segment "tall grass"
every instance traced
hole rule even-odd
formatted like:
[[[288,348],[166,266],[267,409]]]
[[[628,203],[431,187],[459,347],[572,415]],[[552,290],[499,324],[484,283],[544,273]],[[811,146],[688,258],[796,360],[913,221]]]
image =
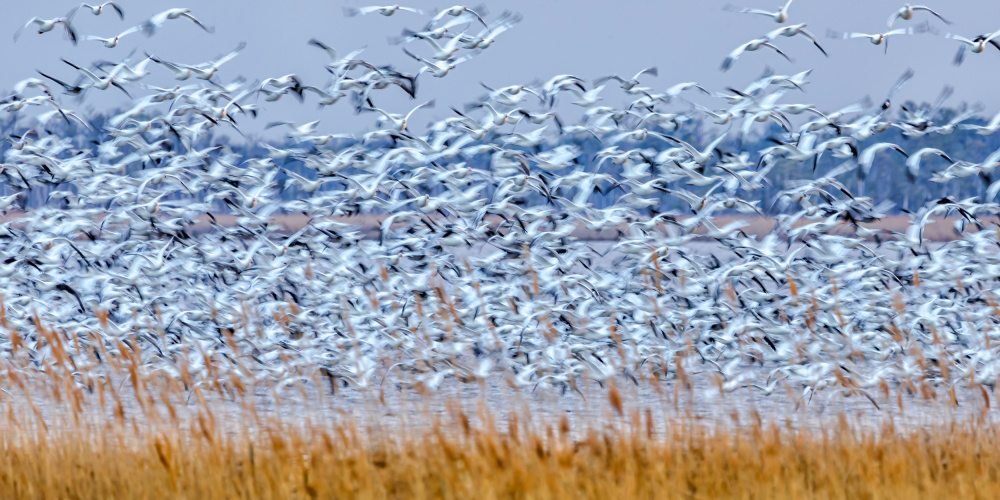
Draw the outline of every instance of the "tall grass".
[[[477,498],[928,498],[948,495],[958,498],[1000,498],[1000,429],[993,422],[987,390],[979,384],[962,398],[962,407],[971,410],[930,426],[896,425],[904,415],[903,387],[898,388],[895,407],[884,404],[887,416],[876,425],[859,425],[843,414],[816,427],[777,423],[779,415],[743,411],[724,422],[699,420],[678,410],[672,415],[636,405],[642,400],[609,380],[599,399],[589,390],[586,405],[604,410],[605,418],[572,418],[558,413],[533,414],[531,408],[491,407],[483,400],[478,409],[468,409],[468,399],[447,403],[442,411],[427,409],[434,394],[408,402],[375,389],[358,397],[327,392],[320,373],[283,388],[219,372],[206,352],[203,377],[195,379],[181,363],[176,374],[143,368],[140,352],[119,340],[112,350],[97,342],[94,353],[36,321],[38,346],[48,346],[45,360],[30,359],[21,336],[11,332],[14,351],[0,363],[0,498]],[[673,383],[674,397],[660,405],[677,408],[682,380]],[[960,406],[954,389],[941,401],[947,409]],[[333,413],[321,410],[346,403],[355,412]],[[699,393],[686,388],[694,405]],[[933,406],[932,389],[922,397]],[[381,419],[389,411],[400,418]],[[887,384],[883,403],[890,401]]]
[[[356,422],[321,422],[299,417],[261,417],[250,408],[226,423],[206,399],[190,407],[189,418],[168,419],[74,416],[64,413],[42,420],[9,404],[0,424],[0,498],[712,498],[927,498],[951,495],[957,498],[1000,498],[1000,430],[981,419],[914,430],[899,429],[889,420],[877,430],[853,426],[845,416],[818,431],[771,424],[759,416],[726,425],[700,423],[685,418],[658,422],[651,411],[629,411],[611,389],[612,424],[575,427],[566,416],[551,421],[516,412],[500,424],[485,407],[470,416],[459,404],[419,425],[377,426]]]

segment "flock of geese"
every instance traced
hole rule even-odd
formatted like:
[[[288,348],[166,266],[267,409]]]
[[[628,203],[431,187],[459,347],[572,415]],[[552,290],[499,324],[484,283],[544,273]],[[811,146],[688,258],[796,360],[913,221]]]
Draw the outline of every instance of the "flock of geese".
[[[308,42],[331,75],[328,83],[306,82],[295,74],[227,83],[225,63],[239,56],[244,43],[218,59],[192,65],[155,56],[94,65],[70,62],[19,82],[0,105],[6,113],[36,114],[31,128],[7,132],[0,177],[11,195],[0,198],[7,219],[0,226],[0,350],[3,370],[44,371],[66,356],[80,385],[92,384],[109,357],[129,348],[144,374],[165,374],[192,384],[319,384],[324,387],[437,389],[455,384],[501,380],[524,390],[551,388],[571,393],[608,382],[689,384],[699,376],[725,391],[786,392],[805,405],[818,394],[860,396],[875,404],[890,391],[946,390],[960,384],[993,388],[1000,373],[1000,231],[995,182],[982,199],[936,199],[909,213],[911,224],[900,233],[872,227],[895,207],[848,188],[851,175],[865,175],[890,153],[904,155],[912,182],[944,182],[994,172],[1000,158],[960,159],[961,151],[916,150],[887,142],[858,146],[896,127],[909,135],[998,132],[1000,124],[972,125],[973,112],[939,124],[938,108],[898,111],[889,98],[914,75],[905,73],[883,102],[825,111],[801,102],[810,72],[766,75],[740,89],[711,90],[693,81],[654,88],[655,65],[628,77],[610,75],[591,84],[573,75],[556,75],[544,82],[489,88],[480,101],[429,123],[433,100],[399,113],[376,106],[384,92],[404,92],[416,100],[421,79],[446,76],[472,57],[482,57],[522,16],[457,6],[431,14],[395,5],[345,9],[345,15],[399,15],[415,23],[398,37],[409,67],[376,64],[315,39]],[[326,132],[318,122],[271,122],[287,139],[240,150],[205,140],[217,132],[239,137],[239,124],[258,117],[260,99],[318,102],[324,110],[372,116],[374,128],[358,135]],[[133,106],[98,126],[66,105],[66,95],[84,97],[113,88],[129,96]],[[188,8],[167,10],[113,37],[86,36],[112,49],[124,35],[190,26],[211,32]],[[54,19],[33,18],[24,26],[42,33],[61,27],[75,41],[79,12],[127,14],[109,1]],[[801,178],[785,185],[774,207],[754,201],[775,165],[800,164]],[[803,36],[828,55],[804,24],[784,25],[730,53],[724,66],[783,37]],[[889,17],[889,28],[925,16],[948,22],[929,7],[907,5]],[[944,244],[923,237],[928,224],[950,216],[957,236]],[[776,125],[782,129],[763,150],[742,150],[742,137]],[[995,44],[996,33],[970,39],[947,35],[975,53]],[[728,8],[786,23],[792,0],[776,11]],[[143,82],[154,72],[185,82],[169,89]],[[749,233],[748,220],[765,215],[775,224],[771,231]],[[699,122],[718,124],[709,137],[684,135]],[[814,170],[820,155],[836,157],[840,166],[826,172]],[[910,25],[873,36],[872,42],[917,30]],[[86,129],[103,139],[81,144],[72,132]],[[47,203],[27,207],[27,196],[47,189]],[[593,196],[615,196],[614,204],[597,209]],[[663,210],[666,199],[685,201],[685,210]],[[61,352],[47,330],[76,347]],[[583,239],[596,231],[608,241]],[[613,93],[626,105],[608,105]]]

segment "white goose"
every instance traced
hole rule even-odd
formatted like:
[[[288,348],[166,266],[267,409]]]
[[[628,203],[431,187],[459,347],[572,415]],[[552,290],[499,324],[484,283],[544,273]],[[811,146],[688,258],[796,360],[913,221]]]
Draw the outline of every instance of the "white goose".
[[[949,33],[943,36],[947,38],[957,40],[963,43],[955,57],[954,64],[959,66],[963,61],[966,50],[970,50],[974,53],[980,53],[985,51],[988,43],[1000,50],[1000,46],[995,39],[998,36],[1000,36],[1000,29],[992,34],[980,35],[972,39],[970,39],[954,34]]]
[[[197,66],[191,67],[195,77],[204,80],[210,80],[219,70],[222,65],[234,58],[245,48],[246,44],[245,42],[241,42],[233,51],[215,60]]]
[[[268,129],[283,125],[287,126],[289,130],[287,133],[288,137],[295,138],[301,138],[306,136],[315,135],[320,120],[318,120],[299,125],[292,122],[283,121],[268,123],[265,128]]]
[[[120,19],[124,20],[124,13],[121,7],[114,2],[110,1],[96,5],[92,5],[85,3],[83,3],[73,10],[68,17],[72,18],[81,9],[87,8],[94,16],[101,15],[103,12],[105,7],[110,7],[119,15]]]
[[[421,39],[425,40],[434,50],[433,58],[439,60],[445,60],[451,58],[459,49],[459,43],[462,41],[460,36],[452,38],[442,45],[432,38],[424,36],[419,33],[414,32],[410,30],[404,30],[404,36]]]
[[[478,12],[465,6],[460,5],[456,5],[443,10],[434,16],[428,24],[428,29],[432,28],[446,16],[458,17],[467,14],[473,16],[485,27],[489,29],[488,25]]]
[[[970,124],[963,124],[959,125],[960,128],[966,130],[973,130],[980,135],[991,135],[999,131],[1000,131],[1000,113],[997,113],[988,123],[982,126]]]
[[[445,77],[451,70],[456,68],[461,63],[471,59],[471,55],[467,55],[460,58],[443,61],[434,62],[416,55],[404,49],[404,53],[418,61],[422,62],[425,65],[418,71],[418,75],[428,71],[437,78]]]
[[[897,19],[910,20],[916,11],[925,11],[931,14],[947,24],[953,24],[928,7],[923,5],[915,5],[905,4],[904,6],[890,16],[887,22],[887,26],[891,28],[893,24]]]
[[[901,147],[895,144],[887,142],[880,142],[872,145],[863,150],[858,157],[858,164],[861,169],[860,174],[862,178],[867,177],[872,167],[876,154],[884,150],[892,149],[898,152],[908,158],[909,156]]]
[[[434,99],[418,105],[410,110],[405,116],[397,114],[389,113],[377,107],[363,107],[362,110],[373,111],[381,114],[385,120],[378,120],[381,121],[387,121],[391,126],[391,128],[397,131],[403,131],[407,129],[409,123],[408,121],[411,116],[418,110],[425,107],[430,108],[434,107],[435,103]]]
[[[730,4],[725,6],[723,10],[732,11],[737,11],[741,13],[757,14],[772,18],[776,23],[783,23],[787,21],[787,11],[791,4],[795,0],[788,0],[785,5],[780,7],[775,12],[752,8],[744,8],[740,9]]]
[[[109,38],[104,38],[91,35],[86,36],[85,40],[90,41],[98,41],[108,48],[113,48],[117,46],[121,38],[128,35],[142,30],[142,26],[134,26],[117,35]]]
[[[506,14],[496,21],[492,28],[482,30],[479,34],[475,36],[459,35],[458,38],[462,39],[464,48],[469,49],[485,49],[491,46],[499,35],[517,24],[521,21],[520,15]]]
[[[187,8],[173,8],[155,15],[142,24],[142,30],[149,36],[153,35],[166,21],[182,18],[188,19],[208,33],[213,33],[214,29],[207,27],[200,21],[191,14],[191,10]]]
[[[704,165],[710,161],[715,155],[718,147],[728,135],[727,131],[717,138],[711,143],[705,147],[704,151],[700,151],[690,144],[682,140],[669,136],[660,134],[659,137],[676,143],[688,153],[693,161],[700,165]]]
[[[386,16],[391,16],[399,11],[407,11],[422,15],[423,11],[413,8],[398,5],[380,6],[369,6],[357,8],[346,7],[343,9],[345,16],[352,17],[358,15],[365,15],[373,13],[377,13]]]
[[[645,74],[649,74],[653,76],[658,76],[658,68],[654,66],[643,69],[631,78],[627,80],[617,75],[611,75],[600,78],[595,81],[594,85],[600,85],[609,80],[615,80],[619,82],[622,89],[627,91],[631,90],[639,85],[639,77]]]
[[[750,51],[755,51],[763,47],[768,47],[784,57],[790,62],[793,60],[776,46],[771,43],[766,37],[752,40],[741,45],[731,52],[724,60],[721,66],[721,71],[727,71],[743,53]]]
[[[32,17],[24,26],[16,31],[13,37],[15,44],[23,31],[33,24],[37,26],[37,33],[42,34],[51,31],[58,25],[62,25],[65,29],[67,33],[74,45],[77,43],[77,36],[72,26],[68,17],[63,17],[51,19],[42,19],[38,17]]]
[[[765,35],[764,38],[772,41],[781,36],[790,37],[797,35],[802,35],[808,39],[826,56],[828,56],[827,52],[818,43],[814,35],[805,29],[806,25],[805,23],[785,26],[772,31]]]
[[[77,65],[67,60],[63,59],[64,62],[82,73],[93,82],[89,87],[101,90],[106,90],[112,86],[116,87],[131,98],[131,96],[118,81],[117,76],[117,72],[121,70],[117,68],[106,76],[98,76],[86,68]]]
[[[907,173],[907,177],[910,182],[915,182],[917,178],[920,163],[923,158],[931,156],[938,156],[950,163],[954,164],[955,162],[948,154],[941,150],[936,148],[927,147],[917,151],[909,156],[906,161]]]
[[[913,27],[901,28],[881,33],[867,34],[869,33],[847,32],[837,32],[833,30],[828,30],[828,36],[832,38],[850,39],[857,38],[867,38],[869,42],[875,45],[885,45],[885,50],[887,53],[888,45],[888,38],[892,36],[901,35],[908,35],[926,32],[929,28],[926,24]]]

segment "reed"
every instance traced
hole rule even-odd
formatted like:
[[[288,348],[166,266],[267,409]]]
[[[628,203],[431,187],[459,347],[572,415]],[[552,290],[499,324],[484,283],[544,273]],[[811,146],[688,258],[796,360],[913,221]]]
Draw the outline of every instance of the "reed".
[[[713,388],[698,385],[678,362],[676,380],[666,385],[653,370],[638,375],[655,388],[657,396],[639,394],[640,380],[612,376],[588,389],[572,386],[588,411],[572,418],[557,412],[533,413],[532,404],[516,405],[485,397],[489,385],[478,379],[480,389],[453,399],[417,384],[408,392],[385,386],[338,391],[335,377],[303,371],[280,382],[238,375],[252,372],[237,358],[228,369],[216,353],[204,350],[178,357],[176,373],[146,368],[132,336],[109,344],[66,335],[35,320],[36,348],[48,347],[52,355],[41,361],[30,359],[21,336],[12,330],[13,351],[0,365],[0,498],[745,498],[925,498],[952,494],[964,498],[1000,498],[1000,430],[992,418],[989,394],[983,385],[970,382],[959,398],[953,385],[940,389],[919,378],[883,387],[861,407],[882,417],[861,422],[844,413],[782,421],[780,412],[761,413],[730,399],[721,378]],[[442,284],[434,300],[415,302],[421,315],[436,316],[442,325],[456,319]],[[691,409],[712,399],[732,409],[731,416],[713,420],[691,414]],[[949,416],[930,425],[914,425],[906,413],[941,408]],[[203,360],[199,375],[192,375],[185,360]],[[612,336],[622,357],[622,340],[612,328]],[[541,398],[544,391],[525,393],[517,396]],[[812,292],[798,292],[807,307]],[[235,343],[233,332],[223,332],[225,342]],[[842,394],[855,386],[844,378]],[[256,321],[248,313],[242,329]],[[480,395],[479,409],[468,407]]]
[[[961,498],[1000,498],[1000,430],[980,419],[906,431],[889,421],[877,429],[857,427],[844,417],[816,431],[769,423],[758,415],[744,421],[708,424],[686,419],[657,420],[653,413],[623,409],[615,388],[610,398],[614,411],[611,425],[572,423],[565,417],[552,422],[515,411],[502,426],[485,407],[471,415],[454,403],[444,415],[429,416],[418,425],[363,426],[356,421],[332,422],[274,416],[264,418],[245,408],[234,426],[227,426],[200,392],[197,404],[185,407],[190,420],[109,416],[56,414],[43,426],[37,414],[9,409],[0,428],[0,498],[685,498],[925,498],[952,495]]]

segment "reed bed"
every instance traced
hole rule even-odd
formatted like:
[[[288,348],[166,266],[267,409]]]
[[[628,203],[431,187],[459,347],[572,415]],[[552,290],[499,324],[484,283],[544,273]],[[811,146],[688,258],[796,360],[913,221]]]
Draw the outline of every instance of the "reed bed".
[[[453,401],[442,414],[415,414],[408,422],[385,427],[375,419],[317,419],[306,413],[258,412],[251,404],[224,416],[216,398],[198,393],[195,403],[185,405],[170,396],[161,399],[159,411],[128,409],[110,401],[107,414],[71,396],[42,412],[39,400],[8,401],[0,419],[0,498],[682,498],[925,498],[955,495],[959,498],[1000,498],[1000,432],[985,416],[916,428],[900,426],[889,418],[876,428],[859,426],[843,413],[812,429],[776,424],[754,411],[725,423],[660,417],[650,410],[630,409],[616,389],[611,387],[604,402],[612,419],[603,423],[534,416],[529,410],[513,411],[500,423],[484,402],[475,411]]]
[[[534,411],[530,405],[502,404],[483,396],[484,389],[455,397],[435,407],[430,402],[441,394],[416,391],[413,400],[382,390],[354,394],[326,390],[323,378],[284,388],[227,377],[212,383],[140,369],[138,358],[125,345],[101,358],[107,362],[83,376],[57,334],[38,324],[42,337],[55,348],[40,368],[22,351],[2,361],[0,387],[0,498],[768,498],[926,498],[952,494],[964,498],[1000,498],[1000,433],[985,388],[945,397],[904,398],[904,386],[880,398],[882,411],[859,399],[860,407],[881,417],[863,422],[846,412],[817,415],[804,414],[797,423],[779,419],[781,411],[759,411],[719,392],[715,403],[734,408],[721,419],[694,417],[690,409],[708,402],[709,389],[659,389],[660,399],[641,395],[627,382],[580,394],[579,402],[597,410],[582,418]],[[904,416],[943,405],[952,417],[916,426]],[[575,395],[552,395],[565,401]]]

